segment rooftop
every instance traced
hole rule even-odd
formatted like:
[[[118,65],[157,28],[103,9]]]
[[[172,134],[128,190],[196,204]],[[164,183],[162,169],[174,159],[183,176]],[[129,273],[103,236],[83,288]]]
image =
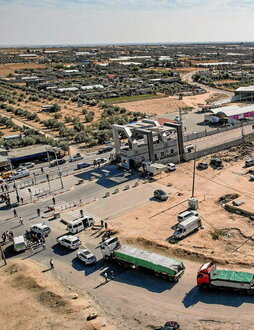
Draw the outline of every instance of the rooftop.
[[[244,106],[243,107],[236,105],[230,105],[232,106],[228,106],[212,109],[211,110],[212,112],[217,115],[220,113],[221,113],[228,117],[236,115],[239,115],[251,112],[254,112],[254,105]]]
[[[236,92],[254,92],[254,87],[252,84],[251,86],[241,87],[239,87],[239,88],[234,91]]]

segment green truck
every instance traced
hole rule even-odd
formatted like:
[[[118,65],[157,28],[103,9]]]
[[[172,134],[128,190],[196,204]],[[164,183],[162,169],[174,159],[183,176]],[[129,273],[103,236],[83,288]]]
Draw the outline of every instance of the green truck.
[[[216,264],[212,262],[208,262],[200,267],[197,276],[197,283],[201,288],[206,289],[221,289],[235,291],[245,294],[254,295],[254,274],[246,272],[242,272],[231,270],[219,270],[216,268]]]
[[[151,272],[158,276],[171,281],[178,281],[183,274],[185,268],[182,262],[180,261],[163,256],[153,253],[128,246],[121,246],[121,245],[117,237],[113,237],[106,240],[100,244],[101,251],[104,259],[108,259],[116,261],[120,265],[137,269],[143,269]]]

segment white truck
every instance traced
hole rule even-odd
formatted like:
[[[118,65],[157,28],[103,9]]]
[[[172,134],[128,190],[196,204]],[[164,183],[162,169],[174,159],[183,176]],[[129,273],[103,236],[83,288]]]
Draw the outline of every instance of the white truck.
[[[194,215],[177,224],[177,226],[175,231],[173,234],[173,238],[179,240],[177,239],[181,239],[185,237],[196,230],[202,226],[200,217]]]
[[[91,216],[85,216],[80,218],[70,221],[72,222],[67,223],[67,229],[70,233],[74,234],[79,232],[83,230],[87,227],[89,226],[93,226],[95,223],[95,219]]]
[[[101,242],[100,247],[103,258],[107,260],[111,260],[117,262],[118,264],[128,268],[141,269],[146,270],[153,273],[157,276],[168,280],[177,282],[184,272],[185,267],[181,261],[173,259],[153,253],[128,246],[121,246],[121,245],[117,237],[113,237]]]
[[[14,236],[13,243],[13,247],[15,252],[21,252],[26,250],[27,249],[27,245],[25,239],[23,235],[15,237]]]
[[[200,219],[199,213],[197,211],[193,210],[186,210],[178,214],[177,219],[177,220],[179,223],[186,220],[192,216],[195,216],[199,218]]]

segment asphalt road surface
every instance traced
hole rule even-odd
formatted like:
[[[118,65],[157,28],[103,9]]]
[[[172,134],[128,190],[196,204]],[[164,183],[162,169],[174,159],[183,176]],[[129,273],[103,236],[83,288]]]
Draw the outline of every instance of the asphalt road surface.
[[[253,297],[242,296],[217,292],[201,292],[196,286],[196,274],[201,263],[188,260],[184,260],[186,270],[179,283],[173,284],[141,271],[130,269],[124,269],[113,264],[109,264],[102,260],[98,244],[101,239],[102,231],[89,228],[78,234],[84,246],[88,247],[96,255],[98,262],[92,266],[84,266],[76,257],[76,251],[69,251],[59,246],[56,241],[57,237],[66,233],[66,226],[58,220],[53,220],[50,213],[45,212],[47,205],[52,204],[51,196],[34,203],[17,207],[18,214],[24,218],[24,226],[20,226],[17,218],[13,218],[12,209],[1,208],[0,219],[0,233],[11,229],[15,235],[23,234],[31,225],[42,221],[47,223],[53,231],[46,240],[46,251],[39,247],[31,254],[30,250],[14,256],[7,244],[6,254],[8,258],[30,258],[38,261],[45,265],[47,271],[49,259],[53,258],[55,267],[53,271],[68,284],[88,292],[113,320],[120,319],[119,329],[148,329],[153,325],[158,325],[172,319],[180,322],[183,329],[201,329],[205,328],[214,329],[210,326],[216,324],[216,329],[224,329],[224,325],[229,329],[253,329],[254,320],[253,311]],[[102,176],[102,179],[95,182],[86,181],[84,185],[77,186],[65,193],[56,196],[57,205],[68,202],[74,198],[79,199],[80,197],[89,204],[84,206],[85,212],[91,212],[98,220],[109,217],[109,224],[114,221],[114,217],[148,201],[154,190],[147,184],[140,184],[137,188],[132,188],[137,178],[133,176],[128,177],[126,182],[125,176],[116,172],[111,179]],[[109,271],[114,270],[114,279],[106,283],[102,276],[105,271]],[[120,188],[119,194],[111,195],[109,199],[103,198],[105,191],[113,191],[116,186]],[[127,191],[122,191],[127,181],[131,188]],[[39,206],[42,211],[40,218],[36,214],[36,210]],[[96,170],[99,174],[104,173],[105,169]],[[97,197],[95,201],[89,203],[93,197]],[[73,181],[73,177],[69,175],[68,180]],[[117,180],[121,180],[118,185],[114,185]],[[77,216],[80,209],[77,207]],[[128,225],[128,218],[125,223]],[[248,269],[250,273],[253,269]]]

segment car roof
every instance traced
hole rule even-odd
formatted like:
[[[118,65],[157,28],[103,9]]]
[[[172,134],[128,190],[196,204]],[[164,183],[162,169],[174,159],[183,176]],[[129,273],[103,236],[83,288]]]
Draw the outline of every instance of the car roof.
[[[30,227],[34,227],[35,226],[43,228],[48,227],[45,223],[38,223],[33,225]]]
[[[63,235],[65,236],[61,236],[60,239],[67,239],[71,241],[77,240],[78,239],[79,241],[79,237],[70,235]]]
[[[167,194],[166,192],[160,189],[157,189],[156,192],[160,193]]]
[[[90,250],[86,249],[81,249],[83,250],[79,250],[78,252],[84,254],[88,256],[89,255],[93,255],[93,254]]]

